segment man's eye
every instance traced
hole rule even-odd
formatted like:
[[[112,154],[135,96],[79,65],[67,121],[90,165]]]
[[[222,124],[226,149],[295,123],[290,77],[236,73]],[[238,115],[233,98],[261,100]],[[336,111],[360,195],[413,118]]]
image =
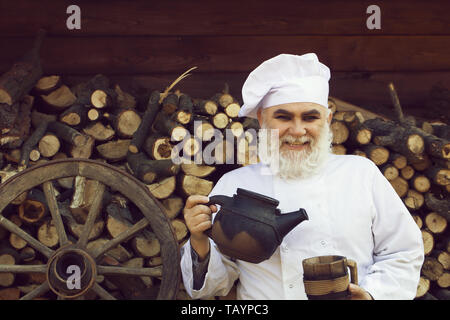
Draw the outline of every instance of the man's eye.
[[[313,121],[321,118],[317,116],[307,116],[303,119],[307,121]]]
[[[275,116],[275,119],[283,120],[287,120],[291,119],[287,116],[282,115],[279,115]]]

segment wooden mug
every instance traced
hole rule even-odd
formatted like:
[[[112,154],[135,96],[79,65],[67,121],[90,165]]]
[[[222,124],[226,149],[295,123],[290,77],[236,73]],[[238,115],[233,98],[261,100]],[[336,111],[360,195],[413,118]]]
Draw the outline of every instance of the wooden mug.
[[[329,255],[327,256],[319,256],[306,259],[302,261],[304,275],[303,278],[305,289],[308,299],[315,300],[326,300],[345,299],[349,294],[348,289],[349,285],[348,268],[350,269],[350,281],[355,284],[358,284],[357,267],[356,262],[343,256],[333,255]]]

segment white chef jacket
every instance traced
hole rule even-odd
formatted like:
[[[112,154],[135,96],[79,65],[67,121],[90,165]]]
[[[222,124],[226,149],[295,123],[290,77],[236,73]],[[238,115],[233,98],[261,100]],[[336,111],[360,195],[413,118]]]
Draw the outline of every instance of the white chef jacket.
[[[198,290],[193,289],[192,261],[190,242],[186,243],[182,249],[181,267],[184,286],[189,295],[194,299],[226,295],[238,278],[237,299],[307,299],[303,282],[302,259],[323,255],[342,255],[357,262],[359,285],[371,294],[374,299],[414,299],[424,258],[423,242],[420,230],[394,189],[372,161],[360,156],[331,154],[329,158],[319,174],[306,179],[287,181],[273,175],[268,167],[260,163],[243,167],[229,172],[220,179],[209,196],[220,194],[232,197],[239,187],[278,199],[281,213],[296,211],[300,208],[305,208],[310,220],[302,222],[287,234],[271,258],[258,264],[232,259],[220,253],[214,241],[210,239],[210,258],[203,286]]]

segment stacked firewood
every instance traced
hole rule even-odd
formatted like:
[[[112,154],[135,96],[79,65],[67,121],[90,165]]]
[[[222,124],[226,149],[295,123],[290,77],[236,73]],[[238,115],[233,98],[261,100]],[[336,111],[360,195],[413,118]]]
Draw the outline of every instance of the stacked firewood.
[[[118,85],[112,86],[104,75],[97,75],[90,80],[71,88],[65,85],[60,76],[48,76],[40,78],[31,92],[34,103],[30,111],[30,133],[2,146],[0,169],[1,183],[28,167],[44,163],[50,160],[68,158],[89,158],[112,164],[133,175],[146,185],[152,195],[162,203],[171,222],[181,247],[188,237],[188,230],[180,213],[188,196],[195,194],[208,195],[219,177],[236,166],[225,165],[242,157],[241,166],[249,157],[249,140],[256,137],[250,134],[239,146],[225,139],[227,130],[233,138],[244,135],[244,129],[257,127],[254,121],[237,119],[240,106],[225,89],[210,99],[194,99],[179,92],[164,92],[154,91],[143,97],[137,97],[125,92]],[[58,245],[58,233],[48,213],[48,205],[41,189],[35,188],[10,205],[2,214],[47,246],[53,248]],[[79,177],[60,179],[54,182],[61,214],[71,238],[78,239],[99,182]],[[108,189],[102,219],[95,223],[88,246],[99,246],[136,223],[132,205],[127,199]],[[159,241],[150,231],[142,233],[123,246],[119,246],[108,254],[115,264],[137,267],[161,265]],[[43,263],[39,256],[24,240],[14,234],[10,234],[0,227],[0,264],[19,263]],[[37,284],[34,279],[16,279],[12,273],[0,274],[0,286],[15,294],[24,294]],[[209,144],[215,163],[206,164],[197,161]],[[181,163],[173,162],[175,152]],[[114,289],[119,285],[106,281]],[[184,298],[186,294],[182,290],[179,298]],[[126,291],[129,283],[120,288]],[[134,284],[134,288],[145,289]]]
[[[194,194],[208,195],[217,181],[223,174],[240,166],[257,162],[256,143],[258,124],[254,119],[238,118],[240,104],[230,93],[227,86],[220,92],[209,98],[194,98],[185,93],[171,90],[184,75],[163,91],[155,90],[139,94],[129,93],[103,75],[97,75],[88,81],[70,87],[58,75],[42,76],[38,52],[43,37],[40,33],[32,51],[0,77],[0,183],[26,168],[54,159],[71,158],[88,158],[112,164],[133,175],[145,184],[152,195],[164,205],[180,246],[190,237],[181,212],[187,197]],[[340,111],[331,98],[328,105],[334,112],[331,128],[333,132],[333,152],[337,154],[354,154],[369,158],[377,165],[402,199],[422,231],[426,257],[416,298],[448,298],[450,250],[448,227],[450,202],[448,195],[450,190],[450,130],[448,125],[424,123],[419,130],[411,117],[403,117],[397,102],[398,119],[394,121],[379,118],[367,119],[359,112]],[[51,219],[43,190],[35,188],[18,198],[1,213],[48,247],[58,246],[58,233]],[[73,242],[79,237],[99,183],[79,176],[53,181],[63,221]],[[136,207],[127,199],[109,188],[105,192],[103,212],[89,237],[89,247],[100,246],[136,223]],[[137,236],[107,253],[104,263],[132,267],[155,267],[161,265],[160,245],[151,230],[146,230]],[[24,240],[0,227],[0,264],[41,264],[47,261]],[[0,277],[0,298],[18,298],[46,280],[41,274],[16,275],[4,272]],[[140,292],[157,287],[158,278],[142,277],[136,280],[111,279],[106,278],[100,280],[110,292],[120,298],[135,297]],[[179,299],[189,298],[184,290],[180,290]],[[226,298],[234,298],[232,293]]]
[[[334,113],[331,126],[333,133],[333,152],[337,154],[352,154],[366,157],[372,160],[391,184],[410,212],[422,232],[424,244],[425,261],[422,267],[420,281],[416,295],[416,299],[450,299],[450,230],[447,226],[450,220],[450,126],[443,123],[423,122],[419,127],[414,118],[403,116],[399,102],[392,83],[389,88],[392,95],[397,117],[395,121],[378,117],[365,120],[361,112],[338,111]],[[330,100],[330,105],[334,105],[334,101]]]
[[[58,75],[42,76],[38,53],[43,34],[41,32],[31,53],[0,77],[0,177],[2,182],[29,167],[57,159],[70,158],[88,158],[109,163],[118,167],[142,181],[151,193],[164,206],[181,247],[188,238],[188,230],[180,213],[188,196],[195,194],[208,195],[219,177],[227,171],[250,161],[250,142],[255,143],[258,124],[250,119],[238,119],[240,104],[230,95],[228,87],[208,99],[194,99],[186,94],[171,89],[182,76],[164,91],[149,91],[140,95],[127,93],[103,75],[97,75],[86,82],[70,87]],[[59,235],[51,217],[43,188],[37,187],[15,199],[1,214],[49,248],[57,248]],[[70,241],[75,242],[80,235],[100,183],[81,177],[71,177],[53,181],[58,205]],[[137,223],[137,209],[127,198],[108,187],[103,200],[103,210],[90,235],[88,247],[93,250]],[[161,265],[160,244],[149,228],[137,236],[107,253],[105,263],[130,267],[156,267]],[[42,264],[47,260],[18,236],[0,227],[0,264]],[[3,272],[0,276],[0,298],[19,298],[46,280],[41,274],[18,275]],[[136,297],[139,291],[155,294],[145,289],[156,288],[159,280],[142,277],[141,281],[101,279],[110,292],[122,298]],[[203,161],[203,150],[209,150],[210,163]],[[180,290],[180,298],[186,298],[185,292]],[[240,137],[240,143],[233,143]]]

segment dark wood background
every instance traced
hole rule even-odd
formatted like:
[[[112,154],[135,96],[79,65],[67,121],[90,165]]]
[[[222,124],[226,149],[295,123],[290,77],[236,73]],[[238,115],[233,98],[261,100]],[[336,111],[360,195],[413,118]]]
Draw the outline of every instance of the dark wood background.
[[[224,83],[228,83],[232,94],[240,100],[242,86],[249,72],[265,60],[281,53],[301,54],[314,51],[331,70],[330,95],[376,112],[393,115],[386,83],[393,80],[406,113],[429,119],[448,120],[450,110],[427,104],[432,86],[450,87],[450,1],[416,1],[412,0],[378,1],[302,1],[298,0],[256,1],[241,0],[213,1],[198,0],[194,1],[169,0],[161,1],[127,0],[91,1],[45,0],[0,0],[0,73],[4,71],[32,45],[34,35],[39,28],[45,28],[48,33],[41,52],[45,74],[62,74],[67,84],[75,84],[97,73],[104,73],[129,90],[141,88],[162,90],[187,69],[194,66],[199,67],[176,87],[194,97],[207,98],[222,90]],[[381,9],[381,30],[368,30],[366,26],[366,8],[375,2]],[[66,7],[76,3],[81,9],[81,30],[67,30],[66,25]]]

